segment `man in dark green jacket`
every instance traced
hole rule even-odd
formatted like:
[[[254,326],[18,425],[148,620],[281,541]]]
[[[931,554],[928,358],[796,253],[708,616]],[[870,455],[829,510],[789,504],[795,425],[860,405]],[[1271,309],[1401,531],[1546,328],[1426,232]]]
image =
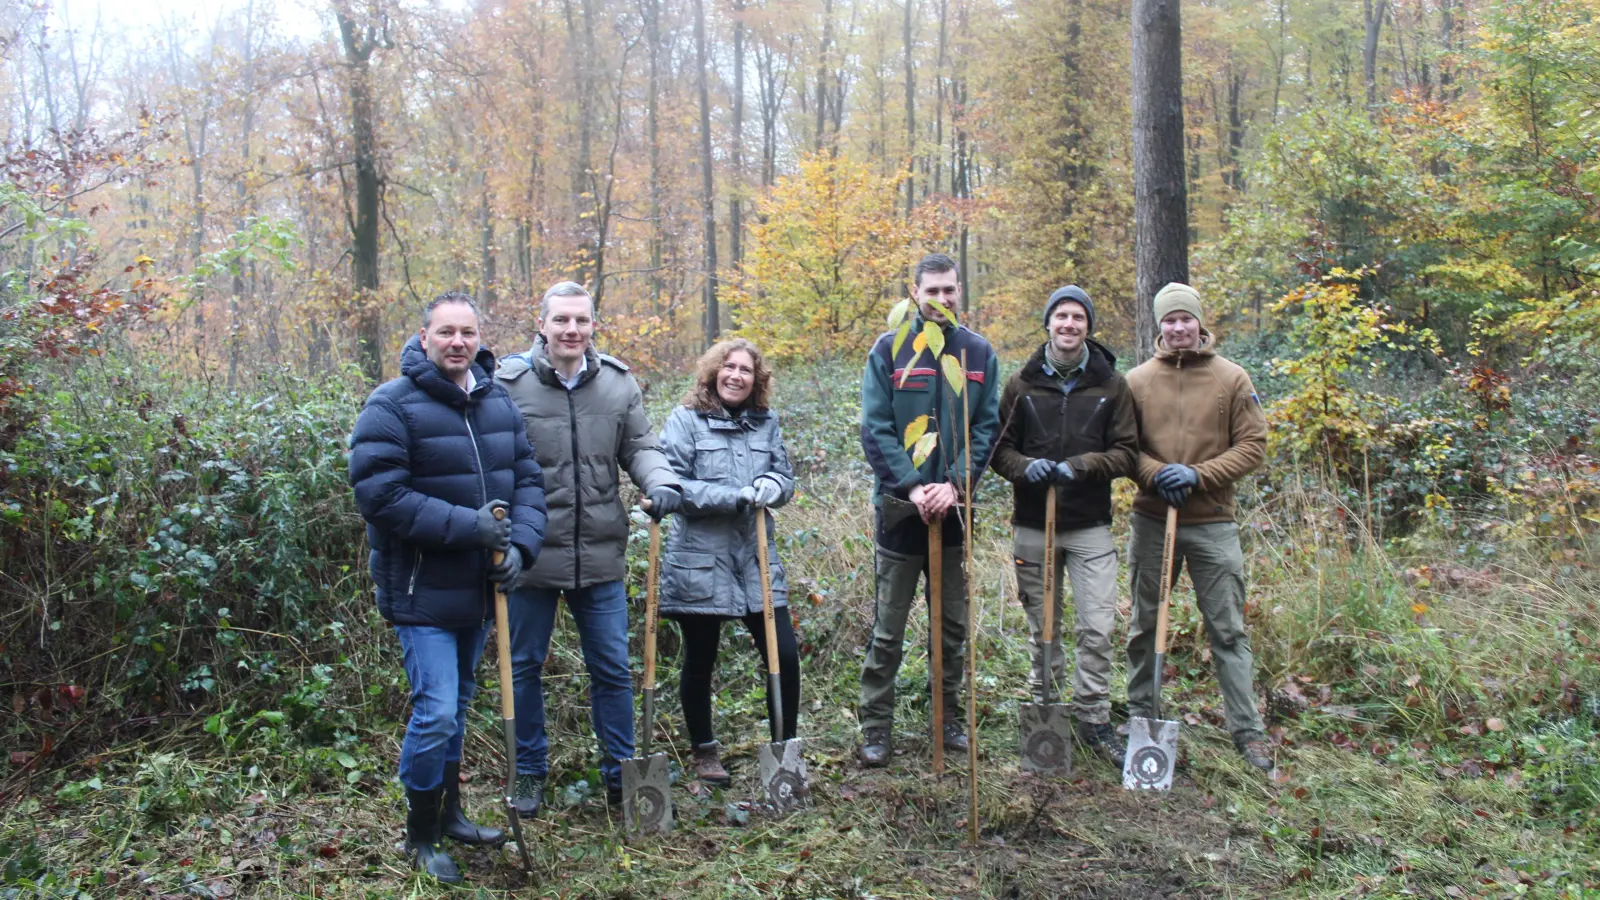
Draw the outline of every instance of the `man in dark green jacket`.
[[[863,729],[862,760],[868,766],[884,766],[891,755],[895,681],[902,659],[905,627],[920,575],[926,574],[930,526],[939,528],[943,545],[942,622],[929,630],[940,634],[943,654],[942,685],[946,719],[941,733],[933,736],[951,750],[965,752],[968,738],[956,721],[967,627],[967,586],[962,564],[963,533],[958,500],[969,473],[974,489],[987,463],[998,428],[998,363],[991,344],[975,333],[950,321],[945,313],[961,306],[961,281],[956,265],[946,254],[926,255],[916,266],[912,291],[918,310],[911,332],[897,347],[894,331],[879,337],[869,354],[862,382],[861,442],[875,476],[876,605],[874,626],[861,673],[860,723]],[[917,338],[925,322],[935,323],[944,339],[943,356],[960,363],[965,350],[965,388],[957,398],[933,349]],[[906,439],[908,425],[928,415],[928,433],[938,435],[933,451],[917,466]],[[963,440],[963,399],[970,417],[970,443]],[[902,517],[885,510],[885,506],[903,508],[914,504],[914,514]]]
[[[529,351],[502,359],[495,376],[522,412],[536,454],[545,472],[549,515],[543,551],[517,584],[509,606],[518,741],[518,776],[513,798],[522,816],[537,813],[548,766],[542,679],[559,597],[565,595],[589,674],[592,718],[601,753],[601,770],[610,802],[621,803],[621,759],[633,757],[633,683],[628,650],[628,607],[624,584],[628,519],[619,495],[619,463],[651,500],[651,514],[659,518],[676,510],[681,502],[677,481],[644,411],[642,391],[625,364],[592,348],[595,321],[591,295],[575,282],[560,282],[547,290],[541,303],[540,333]]]
[[[1063,615],[1061,577],[1064,566],[1070,578],[1075,610],[1075,667],[1071,705],[1080,743],[1121,769],[1124,747],[1108,722],[1117,582],[1117,558],[1109,527],[1112,520],[1111,481],[1134,474],[1139,445],[1133,398],[1109,350],[1089,337],[1094,327],[1094,305],[1084,290],[1071,284],[1051,293],[1043,314],[1048,338],[1007,384],[999,406],[1010,413],[994,454],[993,469],[1014,484],[1014,558],[1021,602],[1030,625],[1032,660],[1031,686],[1038,703],[1059,695],[1043,691],[1046,677],[1056,686],[1065,667],[1060,632]],[[1046,500],[1050,486],[1056,487],[1055,560],[1044,560]],[[1044,565],[1053,566],[1055,591],[1052,598],[1044,598]],[[1043,634],[1043,603],[1053,603],[1052,634]],[[1044,641],[1051,642],[1051,672],[1042,671]]]

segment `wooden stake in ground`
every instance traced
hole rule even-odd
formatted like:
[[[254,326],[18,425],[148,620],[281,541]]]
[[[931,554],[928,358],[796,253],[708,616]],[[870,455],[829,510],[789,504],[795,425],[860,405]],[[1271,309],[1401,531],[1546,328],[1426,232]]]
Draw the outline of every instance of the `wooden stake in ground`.
[[[942,624],[943,620],[942,599],[942,516],[928,523],[928,555],[930,678],[932,701],[931,727],[932,737],[932,754],[931,771],[937,775],[944,772],[943,734],[944,714],[942,688],[943,660],[942,647]]]
[[[963,430],[966,453],[964,500],[964,584],[969,586],[967,593],[967,676],[968,710],[967,721],[969,777],[969,838],[975,844],[979,839],[978,782],[977,770],[978,748],[976,725],[977,720],[976,685],[976,635],[977,613],[975,600],[976,592],[969,590],[972,578],[973,517],[971,469],[972,463],[970,420],[970,403],[963,397]],[[966,371],[967,354],[963,349],[961,359],[963,375]]]

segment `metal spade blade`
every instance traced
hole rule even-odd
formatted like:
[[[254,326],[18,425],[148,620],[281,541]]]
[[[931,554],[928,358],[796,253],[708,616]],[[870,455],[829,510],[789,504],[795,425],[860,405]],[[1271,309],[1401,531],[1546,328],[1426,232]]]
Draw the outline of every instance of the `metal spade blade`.
[[[1165,661],[1178,509],[1169,506],[1165,531],[1160,596],[1155,637],[1153,713],[1152,717],[1130,717],[1127,751],[1124,764],[1123,783],[1126,789],[1170,790],[1177,753],[1179,722],[1161,719],[1161,682]]]
[[[767,658],[770,725],[775,740],[759,748],[758,757],[760,776],[766,801],[776,813],[781,815],[805,805],[810,795],[807,769],[802,753],[802,740],[791,737],[786,740],[783,731],[783,707],[779,657],[776,642],[776,630],[767,547],[766,510],[759,508],[755,511],[758,567],[760,573]]]
[[[1047,777],[1070,777],[1072,770],[1072,719],[1067,705],[1054,702],[1055,697],[1052,658],[1054,640],[1056,487],[1052,484],[1047,490],[1044,535],[1042,641],[1041,657],[1043,676],[1041,691],[1042,703],[1024,703],[1020,710],[1020,767],[1023,771]]]
[[[645,619],[645,666],[643,692],[643,718],[640,731],[640,756],[621,760],[623,795],[623,818],[628,832],[668,831],[673,827],[668,758],[664,753],[650,754],[650,746],[653,732],[658,608],[658,584],[660,541],[660,524],[652,518],[649,527],[649,557]],[[644,500],[643,507],[648,510],[650,501]]]

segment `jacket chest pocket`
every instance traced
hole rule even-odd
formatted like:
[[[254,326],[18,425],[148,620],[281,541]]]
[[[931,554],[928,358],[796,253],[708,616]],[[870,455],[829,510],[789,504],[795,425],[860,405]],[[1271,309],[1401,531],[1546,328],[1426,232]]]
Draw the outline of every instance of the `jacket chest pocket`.
[[[705,481],[717,481],[730,478],[733,473],[733,453],[725,440],[717,437],[703,437],[695,439],[694,452],[694,468],[697,479]]]

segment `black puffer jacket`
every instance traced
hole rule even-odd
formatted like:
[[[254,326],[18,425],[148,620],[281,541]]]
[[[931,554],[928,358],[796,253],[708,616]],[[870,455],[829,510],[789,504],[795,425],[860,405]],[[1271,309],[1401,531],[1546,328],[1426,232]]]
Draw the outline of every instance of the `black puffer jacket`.
[[[486,577],[491,555],[475,543],[477,510],[492,499],[511,503],[512,540],[529,566],[538,557],[547,523],[543,476],[526,433],[523,417],[502,386],[493,381],[494,358],[487,349],[480,350],[471,371],[477,382],[469,395],[448,378],[425,356],[419,337],[413,335],[401,353],[401,376],[377,388],[369,397],[352,433],[349,473],[358,506],[368,525],[371,572],[381,613],[390,623],[455,628],[472,626],[492,616],[492,588]]]

